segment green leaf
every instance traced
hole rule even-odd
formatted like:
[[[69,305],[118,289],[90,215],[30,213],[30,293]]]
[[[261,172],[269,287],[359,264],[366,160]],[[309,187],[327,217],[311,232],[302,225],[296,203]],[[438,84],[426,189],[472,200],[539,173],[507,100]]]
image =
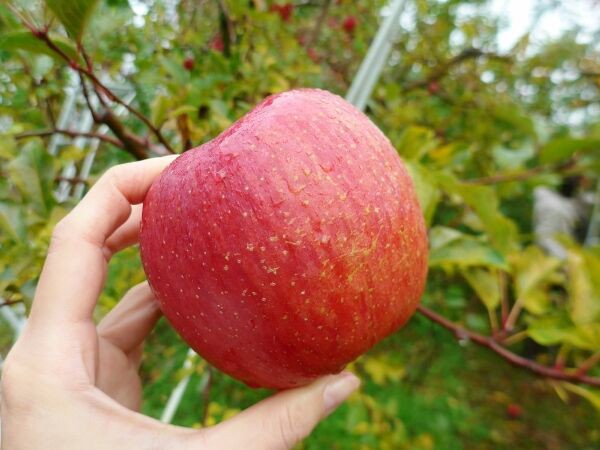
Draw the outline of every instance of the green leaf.
[[[562,343],[567,343],[577,348],[592,351],[597,351],[600,347],[600,323],[595,323],[575,326],[567,317],[562,316],[555,316],[545,317],[531,321],[527,330],[528,335],[539,344],[546,346],[556,345]]]
[[[508,253],[515,245],[517,241],[517,229],[515,224],[500,212],[499,207],[499,203],[497,195],[493,188],[485,186],[479,186],[458,181],[454,176],[448,173],[439,172],[437,175],[439,185],[447,192],[458,196],[470,207],[471,207],[480,219],[492,243],[497,250],[503,253]]]
[[[0,158],[5,159],[9,159],[13,158],[16,152],[17,148],[15,138],[9,135],[4,135],[0,134]]]
[[[596,408],[600,410],[600,392],[596,390],[596,392],[588,388],[583,387],[575,384],[565,382],[560,384],[567,390],[587,400]]]
[[[171,97],[164,95],[157,95],[154,99],[151,106],[151,122],[159,127],[164,122],[167,116],[169,108],[171,107]]]
[[[412,178],[415,188],[427,225],[430,225],[438,203],[441,196],[439,189],[437,187],[434,174],[426,169],[424,166],[415,162],[407,162],[407,168]]]
[[[44,42],[37,38],[29,31],[13,31],[15,32],[6,33],[0,36],[0,48],[9,51],[19,50],[48,55],[64,63],[64,61],[62,57],[47,46]],[[56,45],[61,50],[69,57],[74,60],[78,58],[78,54],[75,46],[65,38],[55,34],[50,34],[50,38]]]
[[[494,267],[505,270],[508,268],[506,261],[502,255],[492,248],[474,238],[465,236],[464,237],[454,240],[443,246],[431,249],[429,257],[429,265],[433,267],[437,266],[454,265],[462,268],[476,266]]]
[[[184,68],[181,61],[171,58],[164,57],[160,59],[160,63],[165,72],[171,77],[172,77],[173,81],[181,86],[186,86],[189,82],[189,73]]]
[[[561,263],[559,259],[546,255],[538,246],[531,246],[526,249],[510,256],[510,261],[512,269],[515,287],[516,295],[522,303],[525,309],[535,314],[541,314],[546,310],[549,304],[549,297],[547,292],[548,284],[554,280],[554,276]]]
[[[597,351],[600,349],[600,323],[589,323],[591,324],[579,325],[575,328],[575,332],[571,335],[569,335],[566,341],[577,347],[588,350]]]
[[[180,115],[185,114],[196,113],[198,109],[198,108],[192,105],[182,105],[173,110],[173,111],[169,112],[169,116],[170,118],[174,118]]]
[[[16,240],[24,239],[26,232],[23,215],[23,210],[21,206],[16,204],[5,202],[0,202],[0,229],[4,229],[10,236]]]
[[[500,283],[498,275],[496,271],[490,271],[485,269],[471,268],[463,271],[463,275],[469,284],[489,311],[492,311],[496,309],[500,303]]]
[[[548,141],[540,151],[540,161],[546,164],[559,162],[567,159],[577,152],[588,153],[600,151],[600,138],[588,138],[580,139],[568,137],[563,137]]]
[[[549,346],[559,344],[567,340],[568,336],[575,333],[575,328],[569,320],[561,315],[562,316],[550,316],[537,319],[530,322],[527,331],[528,335],[540,345]]]
[[[429,243],[431,249],[437,249],[446,245],[452,242],[465,237],[465,235],[459,231],[452,228],[441,226],[435,226],[430,230],[429,237]]]
[[[436,142],[433,131],[427,128],[416,126],[409,126],[403,133],[397,146],[398,153],[404,158],[418,160],[425,154],[436,146]]]
[[[6,167],[11,181],[19,191],[25,200],[29,201],[35,212],[41,216],[46,216],[54,201],[52,190],[54,178],[54,169],[52,159],[44,149],[32,142],[24,147],[18,157],[12,160]]]
[[[93,12],[98,3],[98,0],[46,0],[46,5],[53,12],[63,25],[71,37],[80,42],[85,27],[90,19]]]
[[[503,124],[508,129],[512,131],[519,131],[524,135],[529,137],[535,135],[535,128],[533,120],[529,117],[519,108],[512,105],[504,104],[497,104],[491,113],[492,113],[499,123]]]
[[[569,282],[568,286],[569,296],[569,310],[572,320],[577,324],[589,324],[593,322],[600,322],[600,257],[591,252],[572,245],[568,248],[567,267]]]

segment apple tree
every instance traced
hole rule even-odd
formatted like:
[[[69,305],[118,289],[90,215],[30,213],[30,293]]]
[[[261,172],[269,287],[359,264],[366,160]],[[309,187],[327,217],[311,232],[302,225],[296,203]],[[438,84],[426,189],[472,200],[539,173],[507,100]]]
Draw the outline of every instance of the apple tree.
[[[531,371],[564,401],[582,396],[600,410],[600,252],[598,245],[600,146],[600,29],[585,31],[574,27],[552,39],[535,39],[533,29],[526,32],[507,50],[497,45],[501,24],[489,11],[485,0],[409,0],[388,61],[365,110],[389,138],[410,169],[429,228],[430,251],[428,287],[416,318],[418,330],[433,324],[447,340],[454,336],[463,347],[481,346],[498,357],[498,370]],[[211,140],[269,94],[305,85],[345,94],[380,25],[384,1],[307,0],[292,2],[209,0],[78,0],[13,1],[0,5],[0,287],[5,308],[30,304],[53,225],[71,209],[78,198],[106,168],[118,163],[184,151]],[[152,338],[143,371],[148,384],[146,413],[159,415],[168,388],[188,373],[195,373],[203,407],[201,417],[181,422],[210,424],[233,414],[259,397],[209,369],[204,361],[178,372],[186,350],[164,323]],[[545,253],[535,242],[532,223],[533,193],[538,186],[557,188],[566,176],[581,175],[596,201],[582,239],[560,238],[567,257],[561,260]],[[366,389],[349,405],[343,426],[351,434],[337,438],[344,448],[430,448],[444,443],[445,428],[412,436],[398,416],[399,405]],[[399,360],[394,350],[405,334],[404,330],[351,365],[362,377],[387,390],[424,375],[406,371],[416,355]],[[144,280],[137,249],[128,249],[114,259],[97,314],[102,317],[133,282]],[[70,122],[62,117],[69,92],[75,91],[73,111]],[[332,445],[319,430],[307,449]],[[96,157],[87,177],[78,177],[91,151]],[[558,7],[552,2],[541,1],[539,15]],[[465,419],[453,408],[444,406],[457,423]],[[3,332],[0,341],[6,350],[12,338]],[[423,372],[431,362],[427,356],[419,359]],[[512,405],[509,415],[520,416],[518,405]],[[589,1],[590,13],[598,14],[598,6]],[[414,399],[414,409],[423,408],[422,399]],[[91,119],[88,128],[82,127],[83,116]],[[427,333],[415,333],[422,340],[431,338]],[[55,195],[60,188],[72,195]],[[413,342],[417,353],[423,342]]]

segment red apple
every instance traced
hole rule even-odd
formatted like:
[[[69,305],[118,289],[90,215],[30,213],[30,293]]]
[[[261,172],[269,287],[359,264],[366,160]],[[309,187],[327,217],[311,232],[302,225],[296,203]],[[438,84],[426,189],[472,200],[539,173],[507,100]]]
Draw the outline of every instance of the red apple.
[[[435,95],[439,93],[441,89],[441,88],[440,84],[436,81],[435,80],[428,83],[427,88],[428,92],[432,95]]]
[[[271,5],[270,10],[271,12],[275,12],[279,14],[282,20],[286,22],[289,22],[293,13],[294,9],[294,4],[290,3],[279,5],[281,4],[275,4]]]
[[[349,16],[342,22],[342,26],[345,31],[349,34],[353,34],[353,33],[355,29],[358,24],[358,22],[357,18],[353,16]]]
[[[193,57],[186,57],[183,62],[183,66],[185,70],[190,71],[192,71],[194,67],[195,62]]]
[[[210,43],[210,48],[215,51],[222,53],[224,50],[224,41],[222,36],[219,32],[219,34],[215,35]]]
[[[320,58],[319,59],[319,55],[317,52],[313,47],[309,47],[307,50],[307,54],[313,63],[318,63]]]
[[[149,282],[166,317],[191,347],[219,369],[251,386],[286,388],[305,384],[321,375],[339,372],[344,366],[404,324],[414,312],[424,288],[427,269],[427,237],[423,218],[410,177],[391,143],[365,115],[338,96],[321,90],[300,89],[269,97],[217,138],[180,156],[157,178],[145,198],[140,239],[142,260]]]
[[[523,412],[523,411],[522,407],[518,404],[514,403],[512,403],[507,406],[506,411],[509,418],[513,419],[517,419],[521,417]]]

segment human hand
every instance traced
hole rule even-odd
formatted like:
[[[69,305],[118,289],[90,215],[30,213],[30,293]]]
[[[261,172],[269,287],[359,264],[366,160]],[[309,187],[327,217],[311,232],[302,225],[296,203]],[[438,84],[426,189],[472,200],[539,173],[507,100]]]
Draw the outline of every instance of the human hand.
[[[108,262],[113,254],[137,241],[142,202],[153,180],[174,158],[164,157],[113,167],[99,180],[80,203],[55,228],[28,322],[21,336],[7,357],[3,368],[1,394],[2,426],[1,449],[8,450],[54,449],[58,450],[103,449],[119,450],[172,449],[182,450],[287,449],[309,434],[316,424],[340,404],[359,384],[358,379],[347,373],[322,378],[308,386],[278,393],[219,425],[201,430],[193,430],[165,424],[136,412],[141,402],[141,387],[138,371],[144,339],[161,316],[147,283],[134,287],[97,327],[91,316],[105,282]]]

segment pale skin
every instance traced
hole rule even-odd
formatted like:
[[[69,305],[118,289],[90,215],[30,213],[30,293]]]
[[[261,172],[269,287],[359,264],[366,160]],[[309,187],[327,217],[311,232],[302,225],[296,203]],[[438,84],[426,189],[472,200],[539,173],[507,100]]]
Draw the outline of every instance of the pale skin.
[[[213,427],[197,430],[163,424],[138,412],[141,402],[141,383],[138,374],[144,340],[160,317],[160,311],[147,283],[135,286],[97,326],[91,317],[105,281],[108,262],[113,254],[137,241],[142,202],[151,183],[174,157],[164,157],[113,167],[99,180],[80,203],[56,226],[35,296],[29,320],[22,334],[6,359],[2,372],[1,401],[1,450],[34,450],[38,449],[87,450],[156,450],[161,449],[194,450],[241,449],[250,450],[289,449],[309,434],[319,421],[327,416],[359,386],[358,378],[348,373],[326,376],[308,386],[279,393],[253,406],[231,419]]]

